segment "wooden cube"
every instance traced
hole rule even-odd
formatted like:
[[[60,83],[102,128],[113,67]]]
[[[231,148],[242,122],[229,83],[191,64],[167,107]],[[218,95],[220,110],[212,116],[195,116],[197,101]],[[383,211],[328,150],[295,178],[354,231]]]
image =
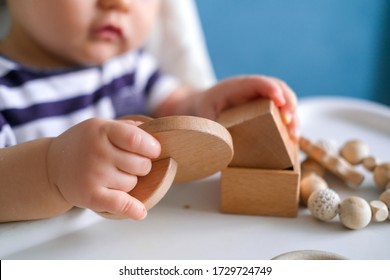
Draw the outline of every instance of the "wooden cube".
[[[293,144],[286,127],[283,122],[278,109],[270,99],[260,99],[225,111],[224,110],[217,121],[227,128],[233,138],[234,156],[229,166],[232,167],[240,167],[269,169],[284,169],[293,167]]]
[[[229,167],[221,172],[220,195],[220,208],[221,212],[226,213],[289,217],[293,217],[297,215],[299,198],[299,188],[300,174],[298,158],[296,159],[292,169],[280,170],[245,168]],[[298,149],[295,150],[297,155]]]

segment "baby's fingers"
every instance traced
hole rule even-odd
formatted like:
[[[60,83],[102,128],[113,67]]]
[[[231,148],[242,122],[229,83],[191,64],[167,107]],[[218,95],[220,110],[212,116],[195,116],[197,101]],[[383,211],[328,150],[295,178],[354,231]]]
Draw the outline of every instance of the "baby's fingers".
[[[95,201],[95,206],[90,208],[98,212],[107,212],[116,216],[121,216],[129,218],[135,220],[141,220],[145,218],[147,214],[147,211],[143,203],[126,193],[122,191],[109,189],[104,189],[104,190],[100,197]]]
[[[297,115],[293,115],[291,120],[287,125],[289,132],[289,133],[291,137],[294,141],[298,142],[300,135],[299,123],[299,119],[298,119]]]
[[[282,90],[285,100],[285,104],[282,106],[284,110],[290,112],[291,114],[295,114],[296,109],[298,101],[295,93],[284,81],[276,79],[277,78],[272,78],[279,86]]]
[[[125,121],[115,121],[110,127],[108,133],[108,137],[111,143],[118,148],[128,152],[134,153],[150,158],[157,158],[161,151],[161,147],[159,142],[152,136],[140,128]]]

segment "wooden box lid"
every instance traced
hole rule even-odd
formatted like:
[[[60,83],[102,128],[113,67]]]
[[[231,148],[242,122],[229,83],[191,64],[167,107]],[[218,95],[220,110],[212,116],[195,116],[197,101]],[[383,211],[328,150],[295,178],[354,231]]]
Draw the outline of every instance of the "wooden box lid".
[[[229,166],[234,167],[258,168],[267,169],[287,169],[292,167],[295,155],[294,150],[297,144],[291,140],[287,128],[284,124],[278,109],[270,99],[259,99],[252,102],[246,103],[240,106],[229,109],[221,113],[218,122],[227,128],[233,137],[234,156]]]

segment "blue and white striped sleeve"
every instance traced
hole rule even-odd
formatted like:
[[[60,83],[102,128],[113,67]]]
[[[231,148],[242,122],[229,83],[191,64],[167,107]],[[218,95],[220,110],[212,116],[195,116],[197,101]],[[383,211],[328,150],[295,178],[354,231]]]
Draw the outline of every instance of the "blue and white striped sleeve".
[[[156,109],[172,92],[179,87],[180,84],[178,79],[165,73],[161,72],[156,61],[151,55],[146,52],[142,52],[140,59],[139,64],[137,79],[136,83],[143,88],[141,89],[147,98],[147,102],[146,107],[147,111],[151,113],[155,111]]]
[[[14,145],[16,144],[16,138],[10,126],[5,119],[1,113],[1,110],[0,112],[0,148],[2,148]]]

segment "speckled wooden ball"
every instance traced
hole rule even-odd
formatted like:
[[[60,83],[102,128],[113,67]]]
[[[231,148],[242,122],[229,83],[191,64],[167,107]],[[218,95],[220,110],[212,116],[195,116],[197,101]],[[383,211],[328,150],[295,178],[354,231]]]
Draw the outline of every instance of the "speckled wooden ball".
[[[341,147],[340,151],[340,155],[346,160],[353,165],[361,163],[363,159],[369,156],[369,149],[368,147],[363,141],[359,140],[351,140],[347,142]]]
[[[308,200],[311,194],[317,190],[326,189],[328,188],[328,185],[324,179],[315,173],[311,173],[303,177],[300,183],[300,201],[303,205],[307,205]]]
[[[353,196],[348,198],[347,198],[341,202],[339,210],[339,215],[341,223],[346,227],[350,229],[361,229],[365,227],[370,223],[372,215],[370,206],[367,201],[359,197]]]
[[[308,207],[312,215],[316,218],[323,221],[329,221],[337,215],[340,202],[340,198],[336,192],[328,188],[316,191],[312,193],[308,200]]]
[[[375,167],[373,175],[376,185],[381,189],[385,189],[386,187],[390,182],[390,163],[384,163]]]

